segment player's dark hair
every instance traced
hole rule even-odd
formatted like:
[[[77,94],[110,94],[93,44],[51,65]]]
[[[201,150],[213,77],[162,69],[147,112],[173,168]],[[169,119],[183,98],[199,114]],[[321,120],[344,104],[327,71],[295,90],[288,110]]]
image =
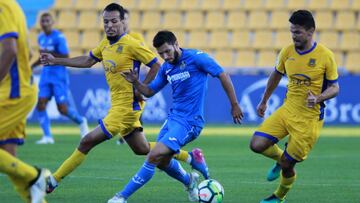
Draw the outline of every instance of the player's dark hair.
[[[315,24],[315,22],[313,17],[311,13],[307,10],[298,10],[294,12],[289,19],[289,22],[295,25],[299,25],[303,27],[307,30],[311,29],[312,28],[316,29]]]
[[[40,18],[47,17],[53,18],[51,14],[49,12],[45,12],[41,14]]]
[[[123,20],[124,18],[124,12],[125,14],[124,8],[120,5],[116,3],[112,3],[108,5],[104,8],[104,11],[110,12],[113,11],[118,11],[120,15],[120,19]]]
[[[156,48],[158,48],[164,44],[167,43],[170,45],[174,45],[177,40],[175,35],[170,31],[166,30],[161,30],[163,31],[160,31],[154,36],[153,41],[153,46]]]

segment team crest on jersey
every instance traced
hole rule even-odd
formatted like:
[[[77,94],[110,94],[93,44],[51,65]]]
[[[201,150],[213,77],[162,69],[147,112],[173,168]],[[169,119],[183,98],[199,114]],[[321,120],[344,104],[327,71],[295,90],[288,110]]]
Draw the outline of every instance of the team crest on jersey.
[[[123,48],[124,47],[119,45],[117,48],[116,52],[119,53],[121,53],[123,49]]]
[[[185,61],[182,61],[180,65],[180,70],[182,70],[186,68],[186,65]]]
[[[310,58],[308,64],[308,66],[313,67],[317,66],[316,65],[316,59],[312,58]]]

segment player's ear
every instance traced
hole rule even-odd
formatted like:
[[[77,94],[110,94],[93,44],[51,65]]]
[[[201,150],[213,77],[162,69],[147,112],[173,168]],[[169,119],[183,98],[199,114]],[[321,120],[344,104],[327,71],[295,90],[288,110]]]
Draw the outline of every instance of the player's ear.
[[[311,36],[314,34],[315,30],[315,28],[309,28],[307,31],[308,35]]]

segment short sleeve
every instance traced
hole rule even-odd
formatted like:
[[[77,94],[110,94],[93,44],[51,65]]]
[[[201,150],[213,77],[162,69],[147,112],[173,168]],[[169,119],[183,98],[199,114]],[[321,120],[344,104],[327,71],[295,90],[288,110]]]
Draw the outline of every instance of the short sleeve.
[[[159,60],[157,58],[156,56],[147,46],[142,43],[138,42],[133,44],[135,46],[130,46],[131,53],[132,53],[135,59],[148,66],[149,67],[150,67]]]
[[[155,78],[148,86],[148,87],[156,93],[157,92],[158,92],[168,83],[167,78],[165,74],[164,67],[166,66],[162,65]]]
[[[337,64],[336,63],[334,55],[332,52],[329,52],[329,54],[327,62],[325,67],[326,69],[326,80],[330,83],[336,83],[338,78]]]
[[[201,51],[197,51],[195,54],[196,59],[196,63],[201,70],[209,74],[213,77],[217,77],[223,72],[224,72],[223,68],[211,57],[207,54]]]
[[[14,17],[12,16],[12,12],[6,7],[1,4],[0,5],[0,40],[11,37],[16,38],[18,38],[18,31]]]
[[[102,50],[104,42],[105,39],[103,39],[96,48],[92,49],[89,53],[89,56],[95,60],[95,61],[99,62],[103,60],[102,54]]]
[[[57,51],[59,53],[64,55],[69,54],[69,50],[68,48],[66,39],[64,35],[60,33],[58,36]]]
[[[285,66],[286,56],[285,52],[286,54],[285,48],[283,48],[278,55],[276,61],[275,70],[279,73],[283,75],[286,73]]]

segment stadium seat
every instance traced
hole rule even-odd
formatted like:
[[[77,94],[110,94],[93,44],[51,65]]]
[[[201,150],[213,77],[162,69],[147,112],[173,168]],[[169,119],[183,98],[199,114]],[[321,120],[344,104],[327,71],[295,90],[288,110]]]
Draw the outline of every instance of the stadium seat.
[[[319,30],[328,30],[333,28],[334,24],[334,16],[332,12],[330,11],[317,11],[314,16],[316,24],[316,29]]]
[[[70,49],[70,57],[75,57],[79,56],[88,55],[89,53],[89,51],[84,52],[86,51],[83,50],[78,48],[74,48]]]
[[[132,10],[130,11],[129,12],[129,22],[130,28],[131,30],[136,29],[136,30],[140,29],[140,23],[141,19],[140,16],[140,12],[136,11],[137,10],[133,11]]]
[[[242,51],[238,51],[236,55],[235,66],[241,68],[245,68],[243,67],[250,68],[256,67],[255,66],[255,53],[254,51],[246,50],[240,50]]]
[[[170,11],[179,10],[179,1],[177,0],[159,0],[159,4],[158,9],[162,10],[160,11],[165,11],[169,12]]]
[[[248,23],[248,27],[251,29],[263,29],[268,28],[269,23],[268,20],[268,13],[265,11],[252,11],[254,12],[250,12]]]
[[[96,10],[96,6],[94,0],[76,0],[75,4],[74,6],[76,10],[84,11],[85,10]]]
[[[230,11],[228,14],[227,24],[226,25],[227,29],[229,29],[233,30],[245,28],[247,26],[246,21],[246,13],[243,11]]]
[[[223,0],[223,9],[228,11],[232,10],[239,11],[244,8],[242,6],[242,5],[240,0]]]
[[[193,31],[189,33],[189,37],[188,46],[190,48],[200,49],[207,48],[208,46],[208,33],[204,31]]]
[[[348,32],[344,32],[342,35],[340,46],[341,50],[346,51],[350,51],[359,50],[360,48],[360,36],[358,32],[354,31],[346,31]]]
[[[272,50],[263,50],[259,52],[258,57],[257,63],[256,66],[259,67],[273,68],[276,64],[275,65],[277,55],[276,51]]]
[[[200,8],[205,11],[215,11],[220,12],[222,11],[221,7],[222,9],[222,0],[208,0],[204,1],[205,0],[201,1]]]
[[[234,54],[232,50],[220,50],[222,49],[215,51],[215,57],[214,57],[219,64],[220,65],[223,67],[233,67],[234,63]]]
[[[209,11],[211,12],[207,12],[205,24],[205,28],[208,29],[220,29],[224,27],[225,23],[225,16],[224,12],[218,11]]]
[[[187,47],[186,34],[185,32],[181,30],[176,30],[178,31],[173,31],[175,35],[180,46],[181,47]]]
[[[313,11],[324,10],[328,10],[329,6],[329,1],[327,0],[313,0],[309,1],[309,3],[308,8]]]
[[[240,31],[234,31],[232,35],[230,47],[236,49],[240,49],[238,48],[244,49],[248,49],[253,48],[250,45],[250,35],[248,31],[242,30],[238,30]]]
[[[98,46],[99,42],[101,41],[101,37],[100,32],[96,31],[92,31],[88,30],[90,31],[83,32],[80,47],[81,45],[81,48],[86,50],[90,50]]]
[[[78,28],[81,29],[98,29],[99,27],[98,13],[93,11],[82,11],[81,13],[80,11],[79,22]]]
[[[288,11],[273,11],[271,14],[271,16],[270,27],[274,29],[289,29],[289,22],[288,20],[290,16],[289,15]]]
[[[66,37],[67,43],[70,49],[77,48],[79,47],[79,41],[80,43],[79,36],[79,32],[75,30],[67,30],[63,32],[64,36]]]
[[[33,50],[36,47],[38,47],[38,34],[37,30],[33,29],[29,30],[29,40],[30,46]]]
[[[336,61],[338,67],[341,68],[339,67],[344,67],[344,55],[342,51],[337,51],[335,52],[334,53],[335,57],[335,61]]]
[[[209,48],[214,49],[221,49],[229,47],[229,35],[227,31],[221,30],[219,31],[214,31],[210,33],[210,41],[208,45]]]
[[[355,73],[360,73],[360,66],[359,64],[360,52],[348,52],[346,58],[345,68],[350,72]]]
[[[330,9],[333,10],[337,11],[342,10],[349,10],[350,8],[350,1],[353,1],[351,0],[331,0],[330,3]]]
[[[284,47],[289,45],[293,43],[292,40],[290,31],[285,31],[285,30],[283,31],[277,31],[275,35],[275,39],[274,46],[275,49],[282,49]]]
[[[358,11],[360,11],[360,0],[354,0],[351,2],[350,9],[357,12]]]
[[[338,12],[337,12],[335,24],[335,28],[339,30],[350,30],[355,28],[355,23],[356,17],[354,12],[344,11],[340,11]]]
[[[286,8],[286,1],[288,0],[265,0],[265,9],[272,11],[278,10],[282,10]]]
[[[163,23],[162,27],[163,27],[170,30],[175,29],[177,29],[182,28],[183,24],[183,21],[181,12],[173,11],[166,11],[164,14],[163,19]]]
[[[264,0],[243,0],[243,5],[242,5],[245,10],[249,10],[251,11],[264,9],[265,8],[264,5]]]
[[[332,50],[335,50],[339,48],[339,44],[338,33],[334,31],[324,31],[319,34],[319,42],[323,44],[327,47]]]
[[[188,12],[186,11],[199,10],[200,8],[200,1],[198,0],[180,0],[180,4],[179,8],[183,11],[184,11]]]
[[[96,3],[96,9],[100,11],[103,11],[106,6],[111,3],[119,3],[119,4],[128,9],[132,9],[133,7],[130,6],[132,2],[137,1],[135,0],[131,0],[121,1],[121,4],[120,4],[120,0],[98,0]]]
[[[57,27],[60,29],[72,29],[77,27],[78,26],[77,21],[77,16],[75,11],[61,11],[59,14]]]
[[[263,30],[259,30],[254,33],[254,40],[252,44],[252,46],[256,49],[269,49],[273,48],[273,44],[274,40],[272,31]]]
[[[138,0],[136,8],[142,11],[156,10],[158,7],[158,0]]]
[[[158,31],[156,30],[147,30],[145,35],[143,35],[146,43],[148,47],[152,48],[152,50],[154,50],[153,43],[153,39],[155,35],[156,35]]]
[[[143,13],[143,17],[139,28],[147,30],[148,29],[157,29],[161,27],[161,16],[160,12],[154,11],[148,11]]]
[[[293,11],[301,9],[305,9],[307,5],[307,0],[288,0],[287,5],[286,4],[287,9]],[[316,1],[318,0],[313,0]]]
[[[184,26],[184,28],[190,30],[195,29],[199,29],[203,27],[204,21],[204,17],[203,12],[199,11],[188,11],[190,12],[186,12]]]
[[[55,0],[54,7],[53,5],[54,10],[58,10],[56,11],[62,10],[66,10],[73,9],[74,7],[74,1],[72,0]]]

